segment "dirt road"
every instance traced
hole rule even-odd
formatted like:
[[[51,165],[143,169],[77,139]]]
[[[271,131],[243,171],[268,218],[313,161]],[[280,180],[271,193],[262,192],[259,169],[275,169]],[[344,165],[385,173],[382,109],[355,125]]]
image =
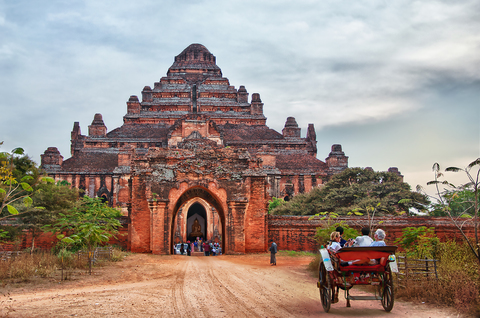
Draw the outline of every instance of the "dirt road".
[[[269,257],[265,254],[234,256],[225,255],[213,257],[161,256],[136,254],[127,257],[124,261],[106,267],[96,268],[92,276],[86,275],[61,283],[53,280],[49,283],[35,286],[26,285],[22,288],[3,286],[1,291],[4,296],[0,296],[0,316],[17,317],[229,317],[315,317],[319,316],[340,317],[459,317],[451,311],[397,301],[391,313],[385,313],[379,301],[352,301],[352,308],[346,308],[343,296],[338,304],[333,304],[329,314],[324,313],[319,300],[319,293],[316,287],[316,278],[311,276],[305,269],[311,258],[282,256],[277,257],[277,266],[268,266]]]

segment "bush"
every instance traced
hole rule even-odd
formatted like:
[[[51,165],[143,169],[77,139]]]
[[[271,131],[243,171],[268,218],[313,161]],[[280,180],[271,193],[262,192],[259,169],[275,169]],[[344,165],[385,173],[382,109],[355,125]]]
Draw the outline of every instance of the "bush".
[[[115,262],[122,261],[125,257],[129,255],[129,253],[122,250],[122,249],[115,247],[113,249],[112,256],[110,260],[110,261]]]
[[[14,241],[20,236],[21,232],[21,231],[20,227],[16,226],[12,226],[4,225],[5,226],[0,226],[0,233],[4,233],[2,234],[4,235],[0,236],[0,242],[3,238],[3,240],[8,241]]]
[[[439,279],[435,280],[425,278],[418,281],[407,281],[405,288],[398,288],[396,296],[407,299],[412,299],[437,304],[442,304],[455,307],[457,310],[475,315],[480,314],[480,266],[466,244],[460,244],[453,241],[438,244],[436,253],[439,260],[437,268]]]
[[[7,261],[0,262],[0,280],[11,279],[22,281],[28,281],[32,276],[48,277],[55,273],[57,266],[57,257],[48,253],[42,252],[32,254],[24,253],[12,258]]]
[[[285,203],[284,199],[280,198],[272,197],[272,200],[267,202],[269,203],[268,207],[268,214],[272,214],[270,213],[276,208],[284,204]]]
[[[408,257],[419,258],[437,258],[439,246],[440,241],[435,235],[433,227],[427,228],[424,226],[420,227],[407,227],[402,230],[402,236],[395,241],[396,244],[398,244],[405,250]]]

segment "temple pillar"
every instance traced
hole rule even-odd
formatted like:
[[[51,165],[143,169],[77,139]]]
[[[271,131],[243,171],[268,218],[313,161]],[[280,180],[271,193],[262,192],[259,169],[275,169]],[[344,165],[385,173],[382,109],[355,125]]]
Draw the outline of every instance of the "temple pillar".
[[[245,254],[245,231],[244,229],[246,208],[248,204],[248,200],[243,200],[241,201],[228,201],[228,214],[226,218],[226,239],[227,253],[236,254]]]
[[[151,221],[150,228],[150,248],[153,254],[169,254],[170,241],[169,228],[169,222],[164,221],[168,218],[168,200],[159,200],[153,201],[153,200],[149,202],[150,216]]]

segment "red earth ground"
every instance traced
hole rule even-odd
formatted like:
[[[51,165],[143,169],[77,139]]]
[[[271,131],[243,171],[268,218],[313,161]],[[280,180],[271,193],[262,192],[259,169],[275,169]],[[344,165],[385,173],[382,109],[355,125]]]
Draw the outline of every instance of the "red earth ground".
[[[383,310],[380,301],[352,301],[350,308],[345,307],[345,301],[341,294],[340,303],[333,304],[328,314],[324,312],[319,299],[319,292],[316,286],[317,278],[307,271],[307,266],[312,257],[296,257],[283,255],[277,256],[277,266],[269,266],[269,254],[241,255],[224,255],[212,257],[190,257],[178,255],[161,256],[145,254],[130,254],[123,261],[94,269],[93,275],[76,275],[70,280],[60,282],[57,275],[41,283],[0,286],[0,316],[17,317],[316,317],[320,316],[331,317],[463,317],[452,310],[434,307],[424,304],[417,304],[396,300],[392,312],[388,313]],[[352,295],[363,295],[367,292],[353,288]]]

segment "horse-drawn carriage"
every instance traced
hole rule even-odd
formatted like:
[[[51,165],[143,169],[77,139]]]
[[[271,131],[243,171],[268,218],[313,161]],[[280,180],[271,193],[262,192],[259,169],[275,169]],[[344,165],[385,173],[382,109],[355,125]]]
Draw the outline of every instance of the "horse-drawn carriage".
[[[320,291],[320,299],[325,312],[328,312],[332,303],[338,302],[338,297],[339,289],[343,290],[347,301],[347,307],[350,307],[350,300],[380,300],[384,309],[388,312],[392,310],[394,303],[394,296],[392,272],[398,271],[397,269],[395,256],[396,246],[384,246],[380,247],[349,247],[343,248],[335,253],[326,249],[320,250],[321,256],[319,267],[319,277],[317,285]],[[356,285],[371,285],[376,286],[374,296],[354,296],[350,295],[350,289]]]

